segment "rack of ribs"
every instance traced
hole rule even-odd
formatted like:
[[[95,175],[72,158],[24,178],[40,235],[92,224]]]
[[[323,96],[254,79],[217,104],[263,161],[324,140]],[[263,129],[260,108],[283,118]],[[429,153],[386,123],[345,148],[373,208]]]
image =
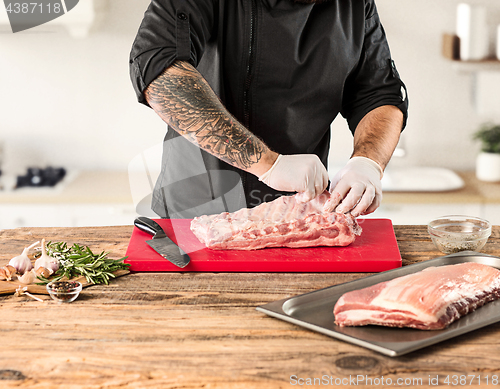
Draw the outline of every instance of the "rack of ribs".
[[[468,262],[465,263],[427,268],[419,272],[400,277],[365,288],[348,292],[341,296],[334,307],[335,323],[340,326],[361,326],[370,324],[393,327],[408,327],[426,330],[442,330],[456,320],[489,302],[500,298],[500,271],[492,267],[478,263]]]
[[[254,208],[244,208],[232,213],[225,212],[217,215],[206,215],[194,218],[190,227],[195,236],[210,249],[218,249],[252,250],[268,247],[287,247],[294,248],[320,246],[346,246],[352,243],[361,232],[361,229],[352,215],[330,212],[323,212],[323,206],[331,196],[326,190],[323,194],[308,202],[304,203],[298,202],[295,196],[283,196],[271,202],[264,203]]]

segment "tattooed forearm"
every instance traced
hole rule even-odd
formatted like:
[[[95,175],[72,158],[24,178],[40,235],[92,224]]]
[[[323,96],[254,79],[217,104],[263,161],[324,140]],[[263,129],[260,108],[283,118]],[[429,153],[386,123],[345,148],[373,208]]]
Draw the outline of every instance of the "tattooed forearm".
[[[236,120],[232,116],[225,108],[207,83],[195,68],[188,63],[177,61],[149,85],[145,92],[145,97],[150,105],[169,126],[203,149],[230,164],[244,170],[248,170],[262,159],[264,154],[269,150],[265,144]]]

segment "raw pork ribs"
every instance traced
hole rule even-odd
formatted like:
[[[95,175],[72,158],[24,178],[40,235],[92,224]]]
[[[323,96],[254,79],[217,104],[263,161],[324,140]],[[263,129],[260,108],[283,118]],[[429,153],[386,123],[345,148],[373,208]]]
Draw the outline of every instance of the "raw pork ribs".
[[[308,203],[298,203],[295,196],[283,196],[271,202],[265,203],[250,209],[241,209],[233,213],[226,212],[216,215],[211,215],[194,218],[191,224],[191,229],[198,239],[208,247],[212,249],[225,249],[250,250],[268,247],[289,247],[293,248],[319,246],[347,246],[355,240],[356,235],[360,235],[361,229],[354,218],[350,214],[326,213],[322,211],[323,206],[330,196],[328,191]]]
[[[500,298],[500,271],[492,267],[477,263],[468,262],[460,264],[426,268],[422,271],[377,284],[366,288],[345,293],[337,302],[334,308],[335,323],[340,326],[358,326],[371,324],[394,327],[409,327],[426,330],[437,330],[445,328],[454,321],[489,302]]]

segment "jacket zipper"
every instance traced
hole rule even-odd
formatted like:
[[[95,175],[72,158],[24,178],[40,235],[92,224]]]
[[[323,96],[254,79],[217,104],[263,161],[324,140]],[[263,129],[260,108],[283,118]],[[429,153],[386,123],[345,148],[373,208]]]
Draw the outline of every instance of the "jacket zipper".
[[[250,121],[250,95],[249,97],[251,82],[252,82],[253,72],[255,57],[255,52],[254,48],[255,42],[255,31],[257,15],[257,9],[256,0],[251,0],[251,6],[250,25],[249,38],[248,59],[246,73],[246,77],[244,87],[244,125],[249,129]]]
[[[255,57],[255,52],[254,48],[255,42],[255,34],[257,18],[257,7],[256,0],[251,0],[250,28],[249,35],[249,39],[248,58],[244,88],[243,98],[244,108],[244,125],[248,130],[250,127],[250,87],[252,81]],[[246,172],[242,176],[242,182],[245,194],[248,189],[247,187]]]

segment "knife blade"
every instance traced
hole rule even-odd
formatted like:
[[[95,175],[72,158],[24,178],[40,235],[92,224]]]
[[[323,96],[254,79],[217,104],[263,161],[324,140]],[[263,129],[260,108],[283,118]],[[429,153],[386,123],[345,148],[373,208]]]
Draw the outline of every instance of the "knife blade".
[[[176,266],[183,268],[190,263],[190,257],[174,242],[168,237],[160,225],[153,220],[142,216],[134,219],[134,225],[141,230],[154,236],[152,240],[148,240],[145,242],[159,254]]]

